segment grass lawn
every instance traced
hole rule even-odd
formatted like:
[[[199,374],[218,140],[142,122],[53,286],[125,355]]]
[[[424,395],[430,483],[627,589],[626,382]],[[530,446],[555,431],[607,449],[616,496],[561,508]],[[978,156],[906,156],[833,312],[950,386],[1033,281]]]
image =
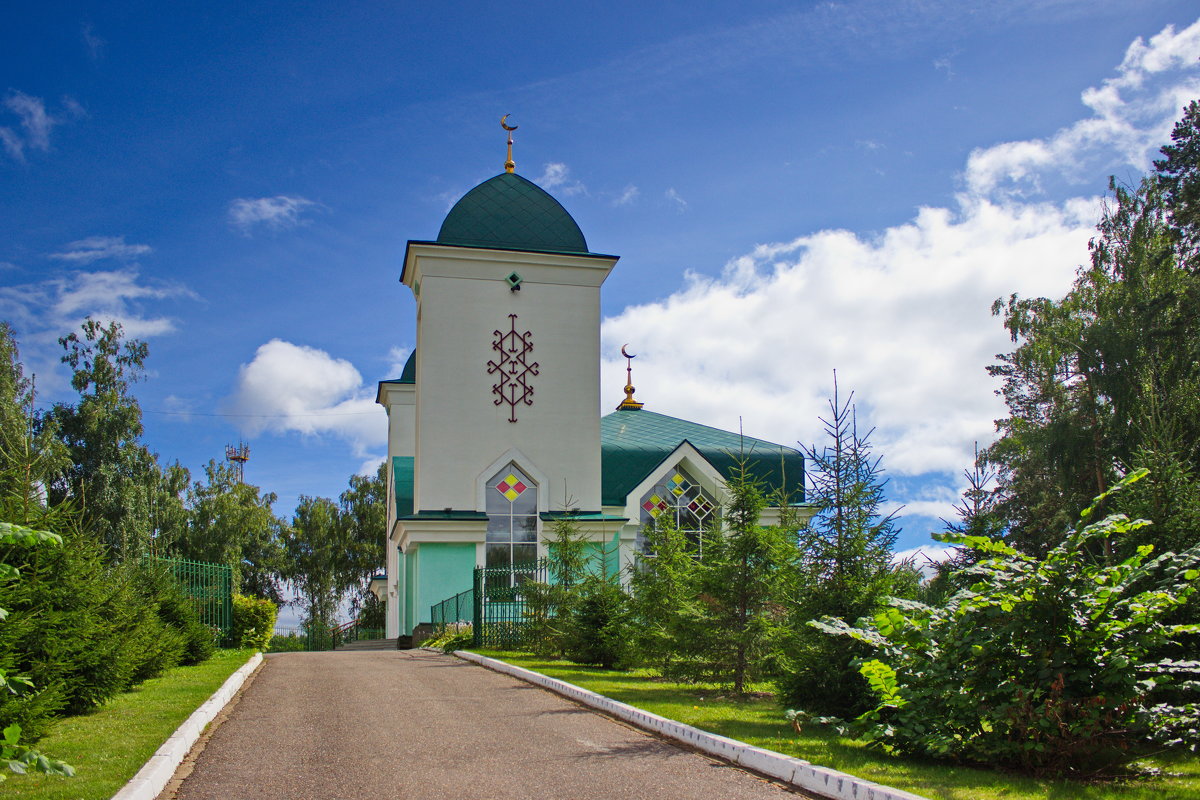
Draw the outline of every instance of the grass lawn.
[[[175,668],[114,699],[93,713],[60,720],[36,746],[42,752],[71,764],[76,770],[76,776],[12,775],[0,786],[0,798],[36,798],[40,800],[100,800],[111,797],[132,777],[174,731],[240,667],[252,656],[254,650],[219,650],[211,659],[199,665]]]
[[[1155,762],[1166,774],[1162,777],[1118,783],[1087,785],[1058,781],[1038,780],[989,771],[890,757],[826,730],[811,730],[797,736],[774,699],[726,699],[716,687],[665,682],[646,671],[620,672],[576,665],[507,651],[478,650],[478,652],[585,688],[641,709],[715,733],[938,800],[1025,800],[1050,798],[1054,800],[1177,800],[1200,797],[1200,757],[1174,756]]]

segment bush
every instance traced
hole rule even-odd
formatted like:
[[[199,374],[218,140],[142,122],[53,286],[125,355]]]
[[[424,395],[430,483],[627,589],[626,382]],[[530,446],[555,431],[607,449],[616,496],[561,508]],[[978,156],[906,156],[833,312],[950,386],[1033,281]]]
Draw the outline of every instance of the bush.
[[[248,597],[234,594],[233,599],[233,615],[232,626],[229,636],[232,646],[238,648],[252,648],[258,650],[266,650],[273,642],[273,631],[279,609],[270,599]]]
[[[1200,546],[1150,560],[1151,546],[1144,545],[1126,559],[1113,563],[1102,556],[1128,534],[1150,523],[1116,515],[1077,530],[1041,559],[1020,553],[1002,542],[979,536],[943,533],[935,538],[974,549],[981,559],[966,571],[975,581],[938,609],[899,599],[859,629],[830,618],[813,624],[828,633],[849,636],[875,648],[878,655],[860,668],[880,704],[857,719],[856,729],[863,739],[888,751],[1079,777],[1105,776],[1154,747],[1199,744],[1200,707],[1165,696],[1164,690],[1193,696],[1200,663],[1156,659],[1153,654],[1184,629],[1165,620],[1195,592],[1200,574]],[[1118,485],[1118,489],[1145,473],[1139,472]],[[804,713],[788,712],[798,721]]]
[[[210,627],[201,622],[195,601],[185,594],[172,574],[166,569],[151,563],[146,566],[152,577],[153,599],[157,602],[159,618],[180,637],[182,646],[176,662],[188,665],[197,664],[210,658],[216,650],[216,632]],[[168,667],[164,667],[153,674],[157,674]]]
[[[565,652],[566,658],[576,663],[599,666],[608,669],[626,662],[629,656],[630,622],[630,598],[616,582],[589,574],[578,588],[578,598],[571,618]]]
[[[85,713],[145,679],[154,676],[184,660],[192,664],[207,657],[214,647],[212,630],[198,621],[194,606],[167,572],[131,561],[109,564],[99,543],[83,533],[65,534],[61,548],[34,548],[15,544],[0,548],[0,562],[20,568],[21,581],[0,582],[0,607],[11,611],[7,621],[0,628],[0,670],[30,678],[37,690],[19,695],[0,693],[0,730],[12,723],[20,724],[25,738],[34,740],[44,733],[47,722],[56,715]]]
[[[445,653],[449,653],[469,647],[473,644],[473,632],[471,624],[461,623],[453,623],[446,626],[444,630],[422,643],[422,646],[440,649]]]
[[[308,650],[308,637],[295,634],[294,632],[286,635],[280,634],[272,635],[266,648],[268,652],[304,652]]]

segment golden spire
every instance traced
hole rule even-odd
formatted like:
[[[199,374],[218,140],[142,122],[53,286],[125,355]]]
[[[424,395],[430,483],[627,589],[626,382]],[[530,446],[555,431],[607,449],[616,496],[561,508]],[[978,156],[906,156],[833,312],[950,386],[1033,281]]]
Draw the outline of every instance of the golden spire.
[[[632,384],[631,371],[631,361],[636,355],[627,354],[627,344],[622,346],[621,353],[627,360],[627,379],[624,389],[626,396],[624,400],[617,406],[617,410],[638,410],[642,408],[644,404],[639,402],[634,399],[634,394],[635,388]]]
[[[513,143],[512,132],[516,130],[519,126],[507,126],[506,121],[510,114],[504,114],[501,119],[501,127],[508,132],[507,143],[507,158],[504,166],[507,173],[515,173],[515,163],[513,159],[512,150]]]

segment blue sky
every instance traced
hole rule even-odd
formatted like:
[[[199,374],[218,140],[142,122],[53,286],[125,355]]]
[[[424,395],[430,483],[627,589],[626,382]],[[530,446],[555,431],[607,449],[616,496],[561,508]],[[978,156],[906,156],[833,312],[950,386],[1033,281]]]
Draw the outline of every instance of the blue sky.
[[[1184,102],[1200,95],[1200,26],[1190,2],[763,2],[730,3],[43,3],[8,11],[0,39],[0,316],[14,323],[45,403],[70,397],[55,342],[89,313],[116,318],[150,345],[149,378],[137,388],[152,449],[194,470],[241,437],[252,446],[247,479],[281,495],[277,511],[289,514],[299,494],[337,496],[350,474],[376,465],[384,452],[384,417],[373,401],[376,380],[394,376],[414,341],[414,303],[398,281],[405,240],[433,238],[454,199],[503,168],[502,113],[513,114],[518,171],[553,192],[578,220],[593,250],[622,256],[604,291],[604,408],[617,404],[623,379],[615,351],[626,341],[638,353],[638,395],[650,409],[727,428],[787,443],[814,442],[834,368],[874,433],[903,520],[900,548],[920,547],[953,503],[974,441],[988,442],[1001,407],[983,368],[1009,344],[987,307],[1001,294],[1062,294],[1081,263],[1109,173],[1134,182],[1165,139]]]

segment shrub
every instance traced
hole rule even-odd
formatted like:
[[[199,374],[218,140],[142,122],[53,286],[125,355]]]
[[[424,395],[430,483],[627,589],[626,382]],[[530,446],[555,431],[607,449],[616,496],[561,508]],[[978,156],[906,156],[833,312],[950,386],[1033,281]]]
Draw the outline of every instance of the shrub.
[[[630,599],[617,582],[589,574],[578,587],[578,598],[571,618],[565,653],[566,657],[573,662],[610,668],[626,662],[629,656],[630,622]]]
[[[452,623],[434,637],[423,642],[421,646],[440,649],[445,653],[449,653],[469,647],[473,644],[472,625],[464,623]]]
[[[308,637],[295,634],[294,632],[286,635],[278,634],[272,635],[266,648],[268,652],[303,652],[308,650]]]
[[[216,632],[210,627],[201,622],[195,601],[188,597],[170,572],[163,567],[147,564],[145,568],[150,574],[151,580],[149,584],[158,607],[159,618],[180,638],[181,646],[176,662],[192,666],[210,658],[216,649]],[[164,667],[153,674],[157,674],[168,667]]]
[[[1196,591],[1200,570],[1200,546],[1150,559],[1151,545],[1142,545],[1126,559],[1114,562],[1103,558],[1121,538],[1150,523],[1116,515],[1080,528],[1041,559],[1018,552],[1002,542],[959,533],[941,534],[935,538],[975,550],[980,560],[966,571],[975,580],[939,609],[900,599],[858,628],[830,618],[812,624],[828,633],[852,637],[876,649],[878,655],[859,667],[880,704],[857,719],[858,735],[887,751],[1015,768],[1030,772],[1090,777],[1108,775],[1154,746],[1197,745],[1200,708],[1164,694],[1194,690],[1200,662],[1160,660],[1152,656],[1175,635],[1198,626],[1173,626],[1164,621]],[[1142,476],[1143,470],[1119,484],[1118,489]],[[788,712],[795,720],[804,720],[804,713]]]
[[[239,648],[251,648],[263,650],[273,643],[273,639],[283,637],[273,637],[273,631],[279,609],[270,599],[248,597],[234,594],[233,599],[233,614],[232,627],[229,637],[233,646]]]

